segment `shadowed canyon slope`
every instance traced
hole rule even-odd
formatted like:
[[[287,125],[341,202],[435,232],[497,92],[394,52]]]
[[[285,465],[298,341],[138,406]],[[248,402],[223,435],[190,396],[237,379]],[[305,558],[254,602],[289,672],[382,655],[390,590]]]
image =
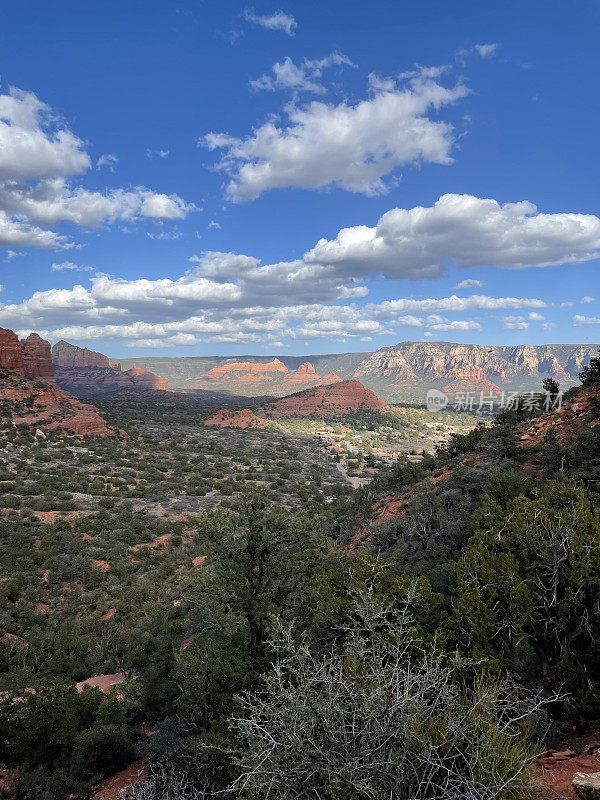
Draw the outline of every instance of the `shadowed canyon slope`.
[[[142,369],[133,363],[130,369],[123,371],[120,363],[110,365],[108,357],[100,353],[72,345],[62,340],[52,347],[52,363],[54,370],[54,377],[58,385],[64,389],[75,394],[89,396],[108,394],[125,389],[160,390],[167,390],[171,388],[168,381],[164,378]]]

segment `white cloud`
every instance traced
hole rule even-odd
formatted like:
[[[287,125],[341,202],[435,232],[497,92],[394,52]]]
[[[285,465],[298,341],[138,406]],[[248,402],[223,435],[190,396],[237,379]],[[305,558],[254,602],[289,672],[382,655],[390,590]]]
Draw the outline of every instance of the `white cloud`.
[[[435,321],[429,321],[425,324],[433,331],[440,332],[467,331],[474,330],[481,330],[482,328],[481,324],[475,321],[469,320],[458,320],[450,321],[439,318],[439,321],[436,317]]]
[[[186,203],[176,195],[155,194],[142,186],[131,191],[116,189],[104,193],[88,191],[82,188],[72,189],[61,177],[47,181],[41,181],[32,187],[27,184],[0,183],[0,208],[13,215],[24,215],[36,223],[51,225],[64,221],[81,226],[94,227],[119,221],[136,221],[143,218],[172,220],[185,218],[196,207]]]
[[[530,322],[541,322],[546,301],[535,297],[493,297],[485,294],[439,297],[404,297],[360,304],[355,301],[368,295],[368,286],[361,281],[382,273],[388,278],[436,276],[451,259],[459,266],[472,267],[491,263],[499,267],[536,266],[551,262],[585,260],[594,250],[598,218],[579,215],[540,215],[528,204],[501,206],[494,201],[453,195],[442,198],[432,208],[396,209],[384,215],[374,229],[363,226],[342,230],[334,240],[323,240],[297,259],[262,265],[254,256],[230,252],[208,251],[190,257],[190,270],[178,277],[124,279],[105,275],[94,275],[88,288],[78,284],[69,289],[38,291],[19,303],[0,304],[0,326],[48,330],[51,337],[90,341],[96,339],[162,339],[182,334],[208,341],[263,341],[330,337],[340,339],[398,333],[404,327],[426,328],[430,333],[480,331],[481,319],[455,319],[451,316],[501,310],[523,314],[504,318],[507,330],[526,330]],[[72,269],[76,262],[57,262],[62,270]]]
[[[476,44],[473,49],[483,58],[487,58],[495,55],[499,45],[496,43],[491,43],[487,44]]]
[[[467,297],[460,297],[455,294],[449,297],[420,299],[402,298],[369,305],[369,307],[378,318],[392,318],[395,314],[412,313],[458,313],[476,310],[518,309],[525,308],[542,308],[546,306],[545,302],[537,298],[497,297],[492,297],[485,295],[474,295]]]
[[[208,228],[211,229],[219,229],[221,228],[221,224],[213,220],[211,220],[208,225]]]
[[[11,88],[8,94],[0,94],[0,245],[56,248],[72,246],[66,236],[37,226],[50,226],[61,222],[94,227],[121,221],[133,222],[142,219],[180,219],[197,209],[177,196],[156,193],[142,186],[130,190],[111,189],[104,192],[92,191],[71,184],[72,177],[88,171],[92,165],[84,147],[84,142],[68,130],[47,105],[43,103],[32,93]],[[118,159],[111,154],[103,154],[96,162],[97,169],[106,166],[113,172]]]
[[[10,261],[11,260],[18,257],[22,257],[25,256],[25,253],[21,251],[17,251],[11,250],[9,249],[6,254],[6,260]]]
[[[575,304],[571,301],[565,301],[561,302],[559,307],[561,308],[570,307],[571,307]]]
[[[250,200],[271,189],[290,187],[313,189],[335,187],[372,196],[388,192],[388,186],[384,180],[403,165],[424,162],[448,164],[452,161],[450,154],[455,139],[452,124],[431,119],[428,115],[467,96],[468,90],[461,82],[450,88],[420,74],[399,84],[378,84],[371,97],[354,105],[343,102],[335,106],[316,100],[305,106],[290,103],[284,108],[290,124],[280,128],[273,119],[263,124],[244,140],[222,133],[209,133],[198,141],[212,150],[222,149],[224,153],[216,166],[231,177],[226,192],[235,201]]]
[[[528,201],[500,204],[492,199],[482,199],[467,195],[446,194],[431,207],[417,207],[410,209],[393,209],[382,216],[375,227],[359,226],[342,229],[334,240],[321,239],[305,256],[305,261],[332,265],[348,274],[358,271],[363,275],[380,273],[391,279],[406,278],[435,278],[444,274],[449,262],[460,268],[491,266],[510,268],[538,267],[587,261],[597,256],[600,245],[600,219],[593,215],[563,213],[553,214],[538,213],[536,207]]]
[[[474,279],[466,279],[459,282],[453,289],[466,289],[483,287],[485,284],[485,282],[480,280]]]
[[[89,272],[93,271],[92,267],[88,266],[81,266],[69,261],[64,261],[66,262],[54,263],[51,266],[51,272],[68,271]]]
[[[100,169],[105,166],[108,167],[111,172],[115,172],[114,167],[119,161],[118,157],[113,154],[102,154],[98,159],[96,163],[96,168]]]
[[[587,326],[600,325],[600,318],[596,317],[588,317],[580,315],[575,315],[572,319],[574,325],[578,327],[583,326]]]
[[[164,231],[160,232],[147,232],[147,235],[150,239],[159,241],[164,240],[177,240],[181,238],[181,233],[178,231]]]
[[[503,328],[506,330],[525,330],[529,328],[529,323],[524,320],[524,317],[520,316],[508,316],[503,318]]]
[[[486,44],[477,44],[470,48],[458,51],[457,56],[460,63],[465,64],[467,57],[475,54],[483,59],[487,59],[492,57],[496,54],[499,47],[499,43],[488,43]]]
[[[83,150],[84,142],[57,121],[49,106],[39,100],[34,94],[11,87],[8,94],[0,94],[0,180],[36,179],[78,174],[85,172],[90,168],[90,158]]]
[[[297,27],[297,23],[293,16],[280,10],[271,14],[262,15],[258,15],[254,13],[253,9],[246,9],[243,15],[245,20],[256,24],[268,30],[279,31],[283,32],[290,36],[293,36]]]
[[[595,298],[590,296],[585,296],[581,298],[580,303],[583,304],[589,304],[595,302]]]
[[[541,325],[543,330],[548,330],[552,329],[556,327],[556,323],[552,322],[546,322]]]
[[[192,346],[198,344],[198,339],[192,334],[179,333],[165,338],[147,338],[135,339],[126,343],[126,347],[139,348],[170,348],[176,346]]]
[[[67,248],[73,246],[65,236],[10,217],[7,213],[0,208],[0,246],[17,247],[58,248]]]
[[[348,57],[338,52],[334,52],[322,59],[312,60],[305,59],[298,67],[288,55],[282,62],[275,62],[272,67],[273,76],[263,74],[260,78],[250,81],[250,86],[255,90],[285,90],[297,92],[302,91],[324,94],[327,90],[320,80],[324,69],[336,66],[348,66],[355,67]]]
[[[405,315],[398,318],[394,321],[402,327],[427,327],[432,331],[443,332],[458,331],[481,330],[482,326],[479,322],[472,320],[457,320],[451,321],[446,318],[439,315],[432,314],[427,317],[423,318],[416,317],[412,315]]]

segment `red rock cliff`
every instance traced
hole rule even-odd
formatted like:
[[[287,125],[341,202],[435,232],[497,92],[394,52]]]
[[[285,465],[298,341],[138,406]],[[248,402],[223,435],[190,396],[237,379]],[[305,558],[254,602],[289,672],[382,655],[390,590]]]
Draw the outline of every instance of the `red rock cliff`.
[[[171,388],[167,380],[150,372],[145,371],[138,367],[134,363],[131,369],[123,373],[124,375],[128,375],[133,379],[134,385],[152,389],[159,389],[168,390]]]
[[[54,345],[52,349],[52,361],[56,366],[65,367],[108,367],[110,366],[108,357],[98,352],[93,351],[86,348],[81,348],[62,340]]]
[[[20,343],[18,337],[12,330],[0,328],[0,366],[6,369],[12,370],[21,375],[25,374],[23,362],[23,355]]]
[[[53,370],[50,343],[42,338],[36,333],[31,333],[28,338],[20,342],[23,356],[23,363],[25,375],[46,380],[53,380]]]

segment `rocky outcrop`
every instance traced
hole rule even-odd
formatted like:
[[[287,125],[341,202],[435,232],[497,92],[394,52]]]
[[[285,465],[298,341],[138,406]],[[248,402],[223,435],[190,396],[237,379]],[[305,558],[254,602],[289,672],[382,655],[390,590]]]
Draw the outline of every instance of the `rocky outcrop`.
[[[0,366],[21,375],[25,374],[23,362],[23,354],[20,342],[17,336],[12,330],[0,328]]]
[[[337,418],[361,412],[375,412],[384,413],[388,410],[386,404],[370,390],[357,381],[339,381],[328,386],[321,386],[302,391],[261,406],[260,410],[269,416],[276,418],[281,417],[314,416],[322,418]]]
[[[577,375],[597,350],[596,345],[522,345],[510,347],[500,347],[480,345],[467,345],[444,342],[404,342],[394,346],[380,349],[363,360],[355,370],[353,376],[376,388],[388,386],[392,394],[399,394],[396,390],[416,389],[425,385],[452,386],[454,391],[478,389],[478,385],[484,386],[488,381],[496,386],[522,390],[538,388],[544,377],[552,377],[568,385],[577,381]]]
[[[28,425],[34,428],[38,438],[44,438],[44,432],[60,428],[68,434],[105,436],[114,435],[94,407],[80,402],[57,386],[54,380],[50,344],[34,332],[21,342],[13,331],[0,328],[0,365],[5,368],[0,377],[0,404],[2,424]]]
[[[221,384],[230,382],[241,383],[253,383],[265,381],[271,381],[288,372],[287,366],[276,358],[269,362],[228,362],[213,368],[193,380],[190,388],[204,388],[208,385]]]
[[[333,373],[329,373],[324,376],[317,374],[314,364],[310,362],[305,362],[299,366],[297,370],[290,371],[283,377],[282,386],[288,389],[293,386],[302,387],[309,385],[326,385],[337,382],[342,380],[339,376]]]
[[[92,435],[104,436],[115,435],[114,431],[110,430],[94,406],[82,403],[61,389],[53,382],[21,375],[14,371],[7,371],[0,378],[0,406],[2,413],[1,424],[27,425],[42,433],[60,428],[67,434],[81,436]]]
[[[73,345],[63,340],[61,340],[52,347],[52,361],[55,366],[71,368],[92,367],[108,367],[110,366],[108,357],[100,353]]]
[[[131,369],[122,373],[119,372],[120,375],[127,376],[131,378],[134,385],[150,389],[159,389],[168,390],[171,388],[167,380],[158,376],[153,373],[145,371],[138,367],[134,363]]]
[[[42,338],[36,333],[32,333],[24,340],[20,342],[23,356],[23,364],[25,375],[46,380],[53,380],[53,369],[50,343]]]
[[[580,800],[600,800],[600,772],[586,774],[584,773],[577,773],[572,782],[572,787],[575,793]]]

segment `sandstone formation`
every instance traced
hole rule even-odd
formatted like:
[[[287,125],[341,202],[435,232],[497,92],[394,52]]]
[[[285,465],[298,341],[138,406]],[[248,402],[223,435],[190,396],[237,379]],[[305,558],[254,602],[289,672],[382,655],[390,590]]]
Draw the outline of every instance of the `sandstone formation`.
[[[283,377],[282,385],[289,389],[292,386],[306,386],[307,384],[322,385],[326,385],[343,380],[337,375],[330,372],[323,376],[317,374],[314,364],[310,362],[304,362],[296,371],[290,371]]]
[[[36,333],[31,333],[27,338],[20,343],[23,355],[23,364],[25,375],[46,380],[53,380],[53,369],[50,343],[42,338]]]
[[[366,388],[358,381],[348,380],[334,383],[327,386],[321,386],[305,390],[263,405],[260,410],[272,417],[316,416],[322,418],[336,418],[350,414],[358,413],[367,411],[384,413],[388,410],[386,404],[370,390]]]
[[[3,424],[29,425],[35,429],[37,438],[45,437],[43,432],[59,428],[70,434],[83,435],[114,435],[94,407],[80,402],[57,386],[53,378],[50,344],[34,333],[21,342],[13,331],[0,328],[0,365],[6,369],[0,377],[0,400]]]
[[[442,382],[454,391],[466,391],[490,381],[497,387],[528,389],[538,388],[544,377],[551,377],[568,384],[576,382],[578,373],[596,351],[598,347],[583,345],[522,345],[510,347],[494,347],[482,345],[467,345],[443,342],[404,342],[394,346],[380,349],[363,360],[354,372],[354,376],[371,385],[387,384],[392,389],[405,389],[425,384],[432,385]]]
[[[288,372],[287,366],[276,358],[267,363],[256,362],[229,362],[213,368],[196,378],[191,388],[202,388],[206,385],[231,381],[238,383],[254,383],[258,381],[271,381],[280,375]]]
[[[599,349],[596,344],[578,344],[522,345],[503,347],[445,342],[412,342],[408,341],[370,353],[348,353],[308,356],[302,360],[296,357],[282,356],[278,358],[244,357],[142,357],[138,363],[144,370],[158,374],[167,379],[173,388],[220,390],[230,394],[283,396],[297,390],[338,380],[357,379],[384,399],[414,402],[423,402],[428,388],[452,387],[452,391],[487,391],[487,381],[504,391],[537,391],[545,377],[554,377],[565,389],[578,382],[577,375]],[[132,360],[124,359],[123,368],[131,366]]]
[[[134,363],[131,369],[120,374],[130,377],[134,385],[152,389],[161,389],[168,390],[171,389],[167,380],[158,376],[153,373],[145,371],[138,367]]]
[[[25,374],[23,363],[23,355],[21,346],[18,337],[12,330],[0,328],[0,366],[13,371],[21,375]]]
[[[211,369],[189,382],[192,389],[204,389],[219,386],[220,388],[254,394],[258,391],[279,395],[288,393],[294,388],[301,389],[316,385],[326,385],[342,380],[339,376],[330,372],[324,376],[318,374],[313,363],[309,361],[303,363],[296,369],[290,369],[280,360],[276,358],[268,362],[233,361],[224,363]]]
[[[72,368],[75,367],[108,367],[110,366],[108,357],[98,352],[93,351],[86,348],[81,348],[62,340],[54,345],[52,349],[52,361],[55,366]]]

